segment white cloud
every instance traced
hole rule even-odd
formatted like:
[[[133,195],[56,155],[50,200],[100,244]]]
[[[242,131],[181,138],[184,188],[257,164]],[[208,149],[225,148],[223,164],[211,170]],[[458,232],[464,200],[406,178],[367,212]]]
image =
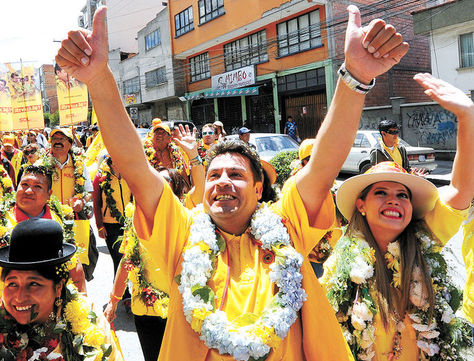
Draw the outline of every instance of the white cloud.
[[[60,44],[52,41],[64,39],[68,31],[77,27],[78,16],[86,3],[85,0],[5,0],[0,2],[0,10],[2,14],[0,21],[0,62],[17,62],[21,60],[26,63],[34,62],[36,66],[43,64],[52,63]]]

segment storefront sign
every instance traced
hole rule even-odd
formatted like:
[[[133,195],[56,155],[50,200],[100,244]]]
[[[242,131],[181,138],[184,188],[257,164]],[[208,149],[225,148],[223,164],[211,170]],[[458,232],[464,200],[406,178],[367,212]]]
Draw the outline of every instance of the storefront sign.
[[[212,91],[234,89],[243,87],[255,84],[255,75],[254,66],[248,66],[243,68],[242,68],[221,74],[220,75],[212,76]]]
[[[126,105],[132,104],[136,104],[136,94],[126,94],[125,97],[125,101]]]

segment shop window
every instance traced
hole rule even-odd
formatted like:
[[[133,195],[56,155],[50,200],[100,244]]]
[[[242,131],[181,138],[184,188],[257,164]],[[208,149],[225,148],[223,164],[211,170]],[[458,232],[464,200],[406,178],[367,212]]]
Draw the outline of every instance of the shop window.
[[[278,50],[279,56],[284,56],[304,51],[318,47],[322,44],[321,40],[320,19],[319,9],[292,19],[283,23],[277,24],[278,40]]]
[[[183,11],[176,15],[175,16],[175,21],[176,37],[180,36],[194,29],[193,18],[192,6]]]
[[[147,88],[153,87],[164,83],[167,81],[166,74],[166,67],[162,67],[149,72],[145,72],[145,83]]]
[[[123,84],[123,94],[130,94],[139,93],[140,89],[140,85],[139,78],[138,76],[124,81]]]
[[[238,69],[243,67],[268,61],[266,31],[263,30],[259,32],[237,40],[228,44],[224,44],[225,66],[227,71]]]
[[[474,32],[470,32],[472,33],[464,34],[460,35],[460,68],[469,67],[474,67]]]
[[[147,51],[161,44],[161,36],[160,29],[156,29],[156,30],[145,36],[145,50]]]
[[[211,20],[225,13],[224,6],[224,0],[200,0],[198,4],[199,4],[199,17],[200,25]]]
[[[208,51],[190,59],[190,70],[191,82],[193,82],[205,79],[210,78],[209,57]]]

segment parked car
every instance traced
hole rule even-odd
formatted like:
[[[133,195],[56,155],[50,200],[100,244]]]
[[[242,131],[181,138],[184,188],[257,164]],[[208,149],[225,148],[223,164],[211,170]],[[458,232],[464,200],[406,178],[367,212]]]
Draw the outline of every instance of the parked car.
[[[266,161],[270,161],[275,155],[283,151],[289,151],[298,150],[299,145],[291,138],[287,135],[283,134],[267,133],[251,133],[249,142],[254,145],[255,145],[258,153],[261,158]],[[238,139],[238,135],[236,134],[226,136],[226,139]]]
[[[342,167],[341,172],[358,173],[363,173],[370,168],[370,150],[378,141],[381,137],[379,131],[375,130],[359,130],[357,132],[355,140],[350,152],[345,162]],[[417,168],[423,168],[430,172],[436,169],[437,165],[435,161],[435,152],[433,148],[425,147],[415,147],[410,145],[399,137],[399,142],[406,148],[410,166]]]

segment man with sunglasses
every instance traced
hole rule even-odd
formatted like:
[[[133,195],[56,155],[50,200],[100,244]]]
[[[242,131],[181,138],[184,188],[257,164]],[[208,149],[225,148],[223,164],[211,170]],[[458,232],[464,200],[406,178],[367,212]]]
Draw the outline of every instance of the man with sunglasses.
[[[210,123],[206,123],[202,128],[201,135],[202,133],[202,138],[198,143],[198,152],[201,158],[205,158],[208,149],[215,143],[216,143],[218,135],[217,134],[217,128],[214,124]]]
[[[406,149],[403,145],[399,144],[399,137],[398,139],[399,129],[398,124],[393,120],[387,119],[389,120],[382,120],[379,124],[379,131],[382,137],[378,143],[371,149],[370,155],[371,165],[374,165],[386,161],[393,161],[403,167],[407,172],[411,172],[411,170]]]

